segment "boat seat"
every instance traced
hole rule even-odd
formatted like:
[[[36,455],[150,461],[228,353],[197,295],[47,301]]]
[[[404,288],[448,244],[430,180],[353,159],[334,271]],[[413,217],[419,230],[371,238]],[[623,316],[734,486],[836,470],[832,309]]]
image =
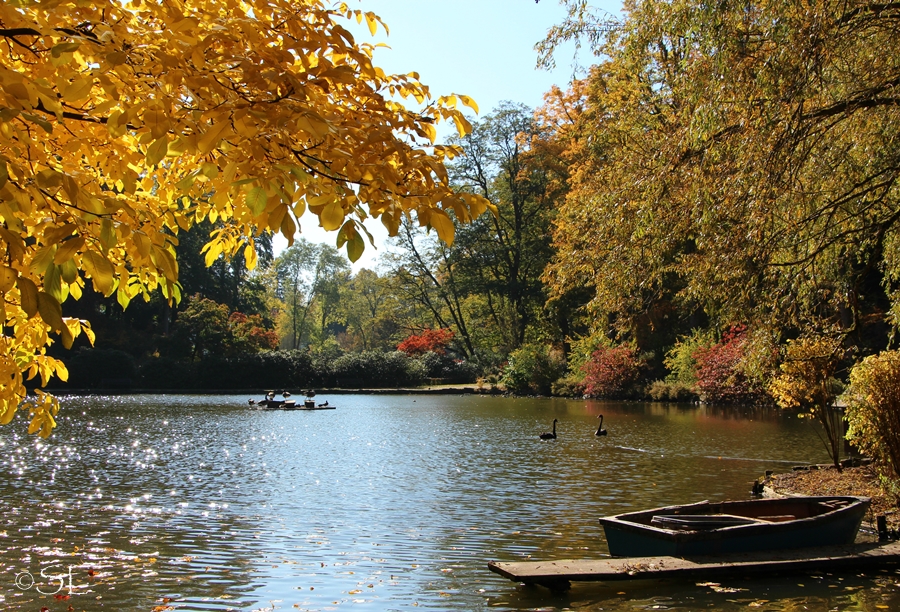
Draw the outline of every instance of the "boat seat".
[[[653,526],[673,530],[692,531],[716,529],[763,522],[757,519],[733,515],[720,514],[712,515],[654,515],[649,523]]]
[[[782,522],[795,520],[797,519],[796,515],[790,514],[785,514],[783,515],[764,515],[756,517],[760,520],[764,521],[773,522]]]

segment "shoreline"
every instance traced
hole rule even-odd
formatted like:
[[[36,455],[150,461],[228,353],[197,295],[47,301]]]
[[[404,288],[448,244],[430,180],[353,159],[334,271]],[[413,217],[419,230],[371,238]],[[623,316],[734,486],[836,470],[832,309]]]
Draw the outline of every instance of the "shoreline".
[[[435,385],[426,387],[400,388],[360,388],[314,388],[315,395],[437,395],[441,394],[454,395],[474,394],[481,395],[503,395],[504,391],[485,387],[479,388],[470,384],[464,385]],[[233,395],[265,396],[267,389],[171,389],[123,388],[104,388],[102,389],[46,389],[47,392],[57,396],[76,395],[150,395],[154,394],[163,395],[208,395],[212,396]],[[304,396],[303,390],[291,391],[292,395]]]

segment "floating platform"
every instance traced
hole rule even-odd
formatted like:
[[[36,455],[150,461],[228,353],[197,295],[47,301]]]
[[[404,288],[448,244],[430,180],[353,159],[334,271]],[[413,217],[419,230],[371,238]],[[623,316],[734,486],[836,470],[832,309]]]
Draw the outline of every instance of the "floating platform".
[[[336,408],[336,405],[307,407],[307,406],[298,405],[296,406],[283,408],[283,410],[292,411],[301,411],[305,410],[309,411],[314,410],[332,410]]]
[[[666,557],[621,557],[590,560],[566,560],[531,562],[489,562],[488,569],[513,581],[543,586],[558,591],[569,590],[571,581],[606,581],[680,579],[691,580],[735,576],[743,577],[754,574],[856,570],[874,566],[883,567],[889,564],[900,562],[900,542],[867,543],[836,547],[823,547],[715,556],[692,556],[688,558]]]

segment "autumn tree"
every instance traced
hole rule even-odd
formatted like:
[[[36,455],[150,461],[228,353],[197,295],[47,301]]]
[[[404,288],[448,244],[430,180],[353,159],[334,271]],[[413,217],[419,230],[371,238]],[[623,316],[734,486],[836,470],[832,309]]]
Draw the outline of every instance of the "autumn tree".
[[[414,356],[422,355],[428,352],[434,352],[442,355],[446,353],[447,348],[453,338],[454,334],[450,329],[425,329],[421,333],[411,335],[405,339],[397,346],[397,350],[401,351],[409,355]]]
[[[835,401],[842,387],[835,377],[844,358],[843,339],[840,335],[821,334],[803,336],[787,342],[779,373],[771,382],[769,390],[781,407],[802,409],[811,417],[819,421],[825,433],[824,443],[835,468],[841,471],[840,453],[845,430],[843,411]]]
[[[7,2],[0,9],[0,196],[0,290],[4,298],[4,334],[0,342],[0,422],[9,423],[23,400],[31,415],[30,431],[50,435],[59,402],[42,392],[26,400],[25,379],[39,376],[42,387],[53,374],[65,378],[65,365],[45,353],[51,341],[70,346],[79,333],[91,333],[87,322],[62,317],[67,297],[79,298],[87,281],[104,296],[114,295],[122,306],[159,288],[168,300],[178,300],[177,235],[199,221],[222,222],[205,247],[207,264],[242,251],[250,268],[256,264],[255,240],[262,232],[275,231],[292,240],[308,210],[355,261],[363,252],[366,221],[377,219],[396,235],[401,219],[410,213],[448,242],[455,236],[449,209],[458,221],[469,221],[487,208],[484,198],[451,191],[443,162],[456,151],[434,143],[436,121],[452,120],[463,133],[469,126],[456,104],[475,105],[465,96],[432,97],[416,75],[388,75],[372,63],[373,44],[357,43],[340,21],[348,18],[367,23],[374,34],[381,24],[377,16],[341,4],[329,9],[322,1],[254,0],[238,3],[210,0],[191,2],[98,1],[89,3],[66,0],[46,3]],[[414,98],[420,107],[412,111],[396,100]]]
[[[555,296],[585,285],[594,289],[590,306],[597,319],[633,332],[643,318],[655,330],[673,329],[673,319],[655,316],[665,304],[682,325],[699,310],[721,329],[737,319],[777,332],[803,329],[811,320],[838,326],[848,335],[879,319],[896,323],[898,244],[897,138],[900,134],[900,112],[896,103],[900,61],[895,44],[900,6],[855,0],[848,2],[731,4],[645,0],[625,2],[623,21],[605,33],[598,49],[605,58],[593,67],[587,83],[587,102],[574,147],[573,189],[557,219],[555,237],[558,253],[547,277]]]

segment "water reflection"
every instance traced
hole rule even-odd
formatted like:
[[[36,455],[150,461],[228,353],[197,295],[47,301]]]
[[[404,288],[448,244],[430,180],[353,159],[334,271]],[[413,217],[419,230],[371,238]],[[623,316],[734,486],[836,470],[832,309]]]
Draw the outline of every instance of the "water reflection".
[[[895,602],[896,576],[826,577],[718,585],[578,585],[565,597],[517,586],[486,571],[487,560],[601,557],[607,552],[597,517],[636,508],[712,499],[747,497],[751,482],[766,470],[828,460],[810,423],[777,412],[716,410],[702,406],[481,397],[343,396],[338,410],[323,412],[257,412],[246,410],[246,397],[165,396],[67,397],[58,434],[44,442],[10,428],[0,429],[0,464],[5,474],[0,502],[0,561],[6,581],[1,592],[5,609],[151,609],[156,606],[193,610],[322,609],[349,606],[359,609],[579,609],[594,610],[737,608],[765,601],[764,609],[866,609],[884,601]],[[537,439],[554,417],[560,419],[557,441]],[[604,414],[607,437],[595,437],[598,414]],[[26,572],[36,580],[28,590],[13,580]]]

